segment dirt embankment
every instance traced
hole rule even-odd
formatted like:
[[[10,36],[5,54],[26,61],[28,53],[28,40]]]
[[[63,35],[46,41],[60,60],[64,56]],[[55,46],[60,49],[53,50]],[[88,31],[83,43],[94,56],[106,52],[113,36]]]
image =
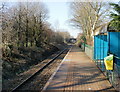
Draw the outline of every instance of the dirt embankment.
[[[39,63],[46,58],[52,54],[58,51],[63,48],[65,44],[60,45],[56,46],[55,46],[51,44],[47,45],[46,45],[40,48],[33,47],[31,48],[19,48],[19,49],[14,47],[14,49],[13,49],[11,54],[9,56],[5,57],[3,57],[3,61],[2,68],[3,66],[2,75],[3,81],[4,79],[8,79],[8,80],[12,78],[12,77],[17,75],[25,71],[26,70],[28,70],[31,66]]]

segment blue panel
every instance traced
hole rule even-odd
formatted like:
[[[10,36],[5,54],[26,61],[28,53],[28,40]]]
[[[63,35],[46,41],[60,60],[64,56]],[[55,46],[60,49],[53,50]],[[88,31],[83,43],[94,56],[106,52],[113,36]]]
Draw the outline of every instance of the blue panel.
[[[109,42],[109,53],[111,53],[120,58],[120,32],[109,32],[108,38]],[[115,58],[115,63],[118,65],[120,65],[120,59]]]
[[[118,47],[118,33],[116,32],[110,32],[109,36],[110,34],[109,38],[110,36],[109,40],[110,38],[110,52],[116,55],[118,54],[118,49],[117,51]]]
[[[118,32],[118,57],[120,57],[120,32]]]
[[[115,58],[115,63],[120,66],[120,59]]]
[[[105,35],[96,35],[98,36],[94,36],[94,59],[96,60],[105,59],[103,58],[107,56],[108,48],[107,36]]]

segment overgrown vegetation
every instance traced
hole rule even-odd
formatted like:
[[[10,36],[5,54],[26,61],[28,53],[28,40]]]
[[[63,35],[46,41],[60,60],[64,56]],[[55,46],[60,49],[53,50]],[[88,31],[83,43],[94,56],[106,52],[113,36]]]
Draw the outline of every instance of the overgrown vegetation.
[[[62,36],[58,34],[59,33],[53,31],[50,27],[50,25],[47,21],[48,16],[48,12],[44,5],[41,3],[36,3],[38,2],[31,3],[28,2],[24,3],[15,3],[15,5],[11,7],[7,7],[6,4],[2,4],[2,37],[3,47],[12,49],[13,46],[18,47],[40,47],[51,42],[58,40],[57,42],[59,43],[63,42]],[[55,37],[54,39],[52,38]]]
[[[5,78],[7,79],[13,76],[14,75],[19,74],[19,73],[24,71],[25,69],[30,67],[31,65],[36,64],[40,61],[42,60],[53,53],[54,52],[60,50],[54,45],[59,44],[63,44],[65,39],[67,39],[68,36],[64,36],[67,34],[60,32],[55,32],[51,27],[50,23],[47,21],[48,17],[48,11],[45,6],[42,2],[13,2],[12,5],[8,3],[2,3],[2,7],[0,9],[2,17],[2,48],[1,46],[2,52],[2,60],[4,61],[3,64],[3,78]]]

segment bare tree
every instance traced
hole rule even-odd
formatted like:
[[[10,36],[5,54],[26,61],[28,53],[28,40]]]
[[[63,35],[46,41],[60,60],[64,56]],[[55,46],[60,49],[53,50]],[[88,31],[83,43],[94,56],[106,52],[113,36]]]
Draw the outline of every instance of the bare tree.
[[[71,6],[73,14],[73,19],[70,20],[76,25],[83,30],[83,34],[84,34],[88,42],[89,42],[93,40],[92,37],[94,35],[96,28],[100,26],[101,25],[106,24],[108,22],[106,14],[107,15],[109,13],[109,9],[106,3],[100,2],[75,2],[71,3]]]

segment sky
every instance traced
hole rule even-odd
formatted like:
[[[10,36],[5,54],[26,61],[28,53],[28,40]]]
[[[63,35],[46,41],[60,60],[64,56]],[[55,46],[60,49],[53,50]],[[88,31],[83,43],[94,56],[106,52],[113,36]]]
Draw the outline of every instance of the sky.
[[[77,36],[80,31],[81,30],[76,29],[71,26],[69,22],[71,21],[69,21],[71,16],[70,11],[71,13],[69,6],[70,5],[66,2],[44,2],[44,5],[45,3],[47,10],[48,8],[49,13],[49,17],[48,21],[50,22],[52,27],[55,29],[60,29],[62,31],[68,31],[69,32],[71,36],[76,37],[77,37]]]
[[[55,1],[53,0],[53,2],[51,1],[47,2],[49,1],[43,2],[48,10],[49,11],[48,16],[49,16],[48,21],[51,25],[52,27],[53,28],[57,30],[57,29],[63,31],[67,31],[71,34],[70,35],[76,38],[78,34],[78,33],[83,32],[79,29],[72,28],[74,27],[70,25],[70,20],[71,16],[72,16],[70,7],[68,2],[63,0],[61,2],[58,0],[59,1]],[[17,1],[21,1],[20,0],[16,0],[16,3]],[[10,0],[14,2],[15,0],[14,0]],[[117,1],[119,0],[114,0]]]

